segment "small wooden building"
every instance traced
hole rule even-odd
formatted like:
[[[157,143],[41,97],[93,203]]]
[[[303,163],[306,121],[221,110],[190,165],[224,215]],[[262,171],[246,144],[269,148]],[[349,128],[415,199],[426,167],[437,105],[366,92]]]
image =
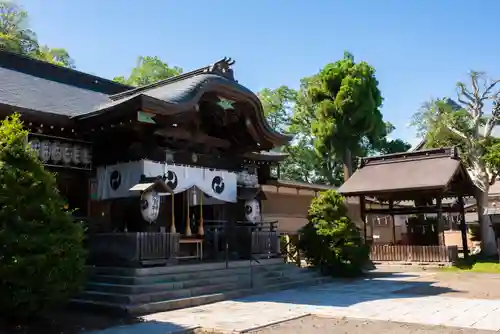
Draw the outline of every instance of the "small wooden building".
[[[443,214],[458,213],[464,254],[468,255],[468,247],[466,225],[464,218],[464,198],[474,195],[475,187],[460,159],[456,148],[443,148],[393,154],[362,159],[360,168],[337,190],[347,197],[359,197],[362,218],[369,214],[377,214],[391,216],[394,222],[394,216],[403,215],[408,217],[407,222],[408,239],[404,245],[373,245],[371,256],[374,261],[433,262],[450,262],[457,258],[457,246],[445,246]],[[381,203],[387,203],[386,208],[371,208],[365,199],[369,196],[375,198]],[[364,230],[365,240],[373,240],[373,236],[368,235],[368,228],[365,219]]]
[[[87,222],[91,263],[102,265],[138,266],[174,263],[184,259],[244,259],[253,254],[271,254],[279,252],[275,222],[262,222],[260,215],[260,187],[270,176],[270,164],[282,160],[284,156],[264,153],[276,147],[286,144],[291,138],[273,131],[267,123],[258,97],[234,78],[231,59],[225,58],[213,64],[143,87],[130,87],[106,79],[6,52],[0,50],[0,114],[3,118],[17,111],[30,131],[29,142],[47,168],[57,173],[60,192],[67,199],[69,207],[75,210],[75,218]]]

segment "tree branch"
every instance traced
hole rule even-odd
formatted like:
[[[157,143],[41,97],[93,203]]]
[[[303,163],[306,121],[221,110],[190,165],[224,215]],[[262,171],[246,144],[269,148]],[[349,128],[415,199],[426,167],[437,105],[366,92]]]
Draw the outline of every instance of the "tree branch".
[[[498,178],[498,173],[491,173],[490,182],[489,180],[489,185],[491,186],[495,183],[497,176]]]
[[[467,141],[469,141],[469,138],[462,132],[456,129],[450,125],[446,125],[447,129],[453,133],[454,134]]]

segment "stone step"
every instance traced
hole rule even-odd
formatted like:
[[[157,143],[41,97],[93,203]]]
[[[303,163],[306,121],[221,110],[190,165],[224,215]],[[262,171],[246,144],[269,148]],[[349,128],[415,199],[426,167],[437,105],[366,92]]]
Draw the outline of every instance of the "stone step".
[[[167,282],[143,284],[118,284],[98,282],[91,281],[87,285],[87,290],[123,294],[138,294],[143,293],[176,290],[191,288],[201,286],[205,286],[221,284],[227,284],[244,280],[245,276],[233,275],[231,276],[223,276],[208,278],[193,279],[181,281]]]
[[[228,290],[248,288],[251,286],[264,286],[287,282],[291,280],[303,280],[307,278],[316,278],[315,274],[304,272],[297,272],[292,274],[275,276],[264,273],[255,274],[253,277],[247,276],[240,277],[236,276],[232,276],[216,278],[212,280],[197,280],[174,283],[179,285],[174,287],[172,283],[162,284],[140,285],[119,285],[96,283],[89,283],[86,290],[82,296],[82,299],[111,302],[109,303],[128,304],[141,303],[190,297]]]
[[[291,279],[298,275],[320,275],[311,271],[298,268],[286,268],[285,270],[275,271],[259,271],[252,274],[248,273],[240,273],[236,275],[232,273],[217,276],[213,275],[209,278],[200,278],[185,280],[178,280],[171,282],[152,283],[148,282],[144,284],[119,284],[97,281],[90,281],[87,285],[86,289],[91,291],[124,294],[135,294],[184,289],[196,287],[200,287],[235,282],[245,282],[250,283],[252,275],[254,282],[276,278],[286,277]]]
[[[135,304],[152,303],[162,301],[179,299],[224,292],[227,291],[240,289],[249,287],[247,283],[242,283],[237,282],[233,283],[229,283],[186,289],[164,291],[138,294],[121,294],[88,290],[84,292],[81,298],[86,300],[101,301],[113,304],[122,304],[126,305]]]
[[[209,278],[226,276],[249,275],[251,271],[254,273],[265,272],[270,274],[274,273],[278,274],[287,268],[282,264],[280,265],[270,265],[260,266],[242,268],[232,268],[216,270],[203,270],[194,272],[167,274],[161,274],[145,276],[128,276],[97,274],[93,274],[89,276],[89,281],[103,283],[108,283],[122,285],[130,285],[135,284],[140,285],[158,283],[169,283],[186,281],[191,280]]]
[[[198,272],[209,271],[213,272],[218,270],[239,269],[247,269],[249,266],[249,260],[241,261],[231,261],[227,263],[228,269],[225,262],[208,263],[185,265],[178,265],[157,267],[139,268],[102,267],[98,266],[90,266],[86,268],[90,275],[98,274],[102,275],[121,276],[152,276],[157,275],[180,274],[194,273]],[[262,259],[258,261],[260,263],[252,262],[252,267],[264,267],[281,266],[285,264],[283,258],[277,258],[273,259]]]
[[[208,304],[225,300],[239,298],[254,294],[261,294],[270,292],[290,289],[327,283],[331,281],[331,278],[319,277],[307,278],[300,280],[292,280],[284,282],[277,282],[273,284],[250,288],[246,288],[224,291],[216,293],[202,295],[154,302],[139,304],[119,304],[102,301],[76,299],[72,301],[78,307],[96,310],[103,310],[129,314],[138,316],[148,314]]]

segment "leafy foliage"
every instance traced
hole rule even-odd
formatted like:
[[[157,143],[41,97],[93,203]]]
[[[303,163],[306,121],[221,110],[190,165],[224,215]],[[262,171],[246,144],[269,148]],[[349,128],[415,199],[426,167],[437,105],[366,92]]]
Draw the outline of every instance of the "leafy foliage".
[[[75,63],[66,50],[61,48],[50,48],[47,46],[43,46],[36,52],[36,58],[43,61],[51,63],[57,65],[70,68],[75,68]]]
[[[26,139],[27,134],[17,114],[1,122],[0,129],[0,292],[0,314],[4,317],[17,317],[28,316],[64,302],[81,287],[84,274],[85,252],[83,246],[83,227],[72,220],[71,213],[63,211],[64,203],[58,192],[54,175],[45,170],[37,158],[27,146]]]
[[[309,222],[301,229],[298,247],[303,251],[308,261],[314,266],[319,268],[325,273],[336,276],[347,276],[360,275],[363,266],[368,262],[369,249],[364,243],[359,230],[347,215],[348,211],[342,196],[333,190],[330,190],[322,193],[312,201],[308,216]]]
[[[28,26],[28,13],[18,5],[10,1],[1,0],[0,3],[0,49],[5,49],[17,53],[27,55],[34,55],[38,49],[38,44],[36,35]]]
[[[297,92],[294,90],[286,86],[281,86],[274,90],[266,88],[260,91],[258,95],[262,104],[265,115],[270,126],[277,131],[281,130],[282,132],[287,131],[290,124],[290,117],[291,119],[290,111],[291,105],[296,101]]]
[[[0,50],[4,50],[38,59],[47,62],[66,67],[74,68],[74,61],[65,49],[59,48],[52,49],[47,46],[40,47],[35,32],[29,28],[29,16],[27,11],[13,1],[0,0]]]
[[[489,188],[496,180],[499,175],[500,167],[500,140],[492,135],[493,128],[499,124],[500,118],[500,90],[498,86],[500,80],[490,80],[484,73],[472,71],[470,75],[470,85],[461,82],[457,84],[458,95],[457,102],[448,98],[433,100],[425,104],[420,111],[413,116],[413,124],[417,130],[426,140],[426,147],[442,147],[457,146],[460,150],[461,157],[468,169],[469,174],[480,191],[476,195],[480,220],[481,232],[482,250],[489,255],[497,251],[494,234],[489,222],[484,220],[482,208],[488,205],[487,198]]]
[[[375,69],[365,62],[355,63],[352,55],[346,51],[344,58],[334,63],[327,64],[318,75],[319,84],[311,87],[309,93],[313,101],[317,106],[315,118],[312,124],[312,132],[315,137],[315,148],[322,157],[326,157],[334,152],[342,155],[342,160],[348,167],[352,164],[350,154],[361,156],[363,149],[363,141],[376,148],[381,139],[387,135],[387,128],[379,109],[382,103],[382,97],[378,87],[378,82],[375,77]]]
[[[323,71],[318,74],[303,78],[297,91],[286,86],[282,86],[274,90],[264,89],[259,94],[268,122],[275,130],[295,135],[291,144],[279,149],[288,154],[288,158],[281,164],[281,178],[290,180],[313,183],[334,185],[339,186],[343,181],[343,163],[345,152],[344,140],[337,141],[338,145],[325,147],[317,151],[318,141],[327,139],[317,135],[314,129],[323,126],[328,127],[330,123],[324,123],[326,117],[321,111],[326,101],[314,99],[316,93],[322,89],[322,85],[328,83],[321,80],[326,78]],[[354,164],[356,157],[369,155],[394,153],[408,150],[411,146],[400,139],[390,140],[386,137],[395,129],[391,123],[376,123],[384,130],[379,134],[371,133],[356,137],[357,149],[350,162]],[[351,116],[347,115],[352,109],[344,109],[346,121]],[[335,131],[335,128],[325,128],[324,131]],[[341,62],[327,65],[328,69]],[[365,110],[358,110],[362,117]],[[327,121],[333,120],[329,115]]]
[[[132,71],[128,79],[122,76],[113,78],[113,80],[124,84],[137,87],[151,84],[180,74],[184,71],[179,67],[169,67],[167,63],[164,62],[157,57],[143,56],[138,58],[136,67]]]

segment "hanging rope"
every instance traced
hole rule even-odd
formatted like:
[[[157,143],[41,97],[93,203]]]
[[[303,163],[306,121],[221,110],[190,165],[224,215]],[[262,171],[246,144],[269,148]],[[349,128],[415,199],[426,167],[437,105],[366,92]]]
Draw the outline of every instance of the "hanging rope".
[[[203,223],[204,223],[203,218],[203,200],[204,194],[200,189],[200,214],[199,227],[198,234],[201,236],[205,235],[204,234],[204,230]]]
[[[173,192],[171,195],[171,225],[170,232],[172,233],[176,233],[175,218],[175,197]]]

